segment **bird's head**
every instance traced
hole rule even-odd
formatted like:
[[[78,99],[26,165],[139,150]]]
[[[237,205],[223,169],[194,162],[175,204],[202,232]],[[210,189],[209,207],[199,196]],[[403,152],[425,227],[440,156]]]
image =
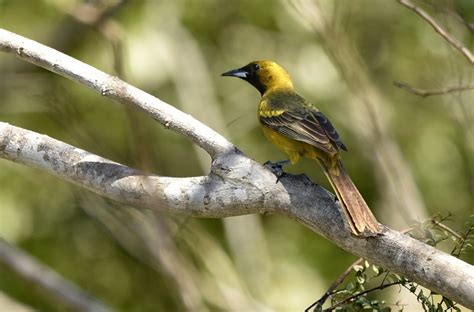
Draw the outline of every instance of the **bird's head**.
[[[262,61],[254,61],[243,67],[225,72],[221,76],[226,76],[237,77],[247,81],[255,87],[262,95],[267,91],[280,89],[293,90],[293,85],[290,77],[286,70],[276,63],[268,60]]]

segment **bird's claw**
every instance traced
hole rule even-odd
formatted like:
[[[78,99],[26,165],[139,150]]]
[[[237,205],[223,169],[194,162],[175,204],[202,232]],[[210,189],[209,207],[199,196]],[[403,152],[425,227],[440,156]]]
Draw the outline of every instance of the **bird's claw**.
[[[288,163],[289,163],[289,160],[283,160],[272,163],[274,162],[268,161],[263,164],[263,165],[272,171],[272,172],[277,178],[276,183],[278,183],[282,177],[286,174],[283,169],[283,166]]]

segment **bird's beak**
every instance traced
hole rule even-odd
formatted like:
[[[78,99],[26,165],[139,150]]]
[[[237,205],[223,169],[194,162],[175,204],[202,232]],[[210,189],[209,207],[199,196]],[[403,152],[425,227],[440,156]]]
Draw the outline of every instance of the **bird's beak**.
[[[221,75],[221,76],[225,76],[236,77],[244,79],[248,78],[249,72],[246,70],[242,68],[238,68],[240,69],[234,69],[226,72]]]

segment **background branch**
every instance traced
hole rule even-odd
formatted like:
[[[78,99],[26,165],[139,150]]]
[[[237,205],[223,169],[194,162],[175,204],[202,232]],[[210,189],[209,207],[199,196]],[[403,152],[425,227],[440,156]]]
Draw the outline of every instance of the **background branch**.
[[[449,87],[444,89],[436,90],[425,90],[417,88],[415,88],[405,83],[400,82],[395,80],[394,85],[411,93],[422,97],[426,97],[439,95],[443,95],[456,92],[460,92],[474,89],[474,85],[469,85],[459,86]]]
[[[48,293],[54,298],[69,308],[76,311],[105,312],[112,311],[111,309],[79,288],[75,285],[68,281],[58,274],[23,252],[9,245],[2,239],[0,239],[0,263],[8,267],[27,281],[31,286],[35,286]]]
[[[453,37],[436,22],[433,17],[432,17],[425,11],[421,8],[417,6],[409,0],[396,0],[400,3],[406,7],[412,10],[422,18],[443,38],[451,45],[464,55],[467,60],[472,64],[474,64],[474,57],[468,48],[467,48],[459,41]]]

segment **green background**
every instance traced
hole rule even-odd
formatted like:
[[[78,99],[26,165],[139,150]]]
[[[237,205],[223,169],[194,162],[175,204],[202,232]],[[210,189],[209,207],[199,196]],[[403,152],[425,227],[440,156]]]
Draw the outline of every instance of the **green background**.
[[[219,77],[221,73],[255,60],[272,59],[287,68],[298,92],[324,112],[337,128],[349,150],[343,157],[345,165],[380,222],[400,231],[437,213],[454,214],[448,225],[460,231],[474,210],[474,92],[467,92],[422,98],[393,85],[398,80],[420,89],[435,90],[474,83],[472,66],[424,21],[396,1],[319,1],[320,16],[287,1],[222,0],[158,1],[127,1],[115,8],[117,1],[0,0],[0,27],[42,43],[116,76],[188,113],[223,134],[245,154],[261,163],[286,157],[263,139],[256,116],[258,92],[240,80]],[[176,311],[181,310],[224,311],[300,311],[322,295],[326,289],[356,258],[292,220],[275,216],[249,216],[225,219],[198,219],[129,209],[35,169],[0,159],[0,237],[26,251],[97,298],[120,311]],[[182,177],[208,174],[211,159],[186,139],[166,129],[146,115],[105,98],[83,86],[5,54],[0,54],[0,120],[52,137],[114,161],[161,175]],[[474,36],[458,17],[474,21],[474,1],[422,1],[421,5],[453,35],[474,51]],[[20,279],[6,267],[0,265],[0,292],[43,311],[64,311],[68,309],[31,284]],[[317,182],[329,187],[317,164],[307,159],[285,169],[297,173],[304,172]],[[411,304],[408,310],[418,311],[413,298],[397,292],[383,296],[391,304],[399,300]],[[324,19],[328,26],[323,35],[313,28]],[[346,64],[341,63],[337,53],[349,52]],[[474,255],[468,254],[463,259],[473,264]],[[103,20],[94,20],[94,14],[103,14]]]

